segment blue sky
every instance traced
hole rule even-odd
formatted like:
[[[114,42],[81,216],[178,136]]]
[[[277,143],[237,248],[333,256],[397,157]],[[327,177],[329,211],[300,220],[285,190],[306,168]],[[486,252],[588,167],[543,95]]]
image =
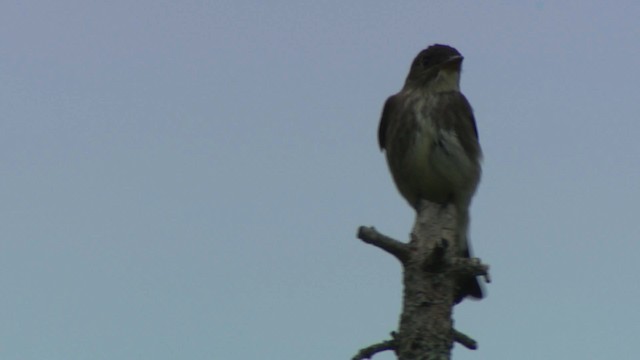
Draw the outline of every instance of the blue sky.
[[[640,3],[625,0],[614,5],[593,1],[451,2],[421,1],[392,2],[128,1],[97,2],[66,1],[5,1],[0,4],[0,218],[0,356],[3,360],[60,359],[347,359],[363,346],[385,339],[397,325],[401,299],[400,266],[390,256],[354,238],[358,225],[373,225],[386,234],[406,241],[414,214],[396,192],[376,142],[377,123],[384,100],[400,88],[413,57],[431,43],[448,43],[465,55],[462,89],[474,107],[485,156],[483,179],[472,207],[471,239],[476,254],[492,267],[487,299],[456,307],[456,326],[480,342],[477,352],[455,347],[454,359],[633,359],[640,325],[638,276],[640,177],[639,73]],[[393,359],[392,354],[380,354],[375,359]]]

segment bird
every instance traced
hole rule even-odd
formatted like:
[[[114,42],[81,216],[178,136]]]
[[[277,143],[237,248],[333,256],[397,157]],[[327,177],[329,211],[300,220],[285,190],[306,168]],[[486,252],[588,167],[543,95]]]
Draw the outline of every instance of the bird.
[[[388,166],[397,189],[407,202],[419,213],[419,203],[423,200],[445,205],[452,204],[456,207],[457,219],[456,229],[458,235],[456,241],[458,256],[468,258],[472,255],[468,238],[469,220],[469,208],[481,177],[482,152],[479,141],[478,132],[472,108],[468,100],[460,91],[460,79],[463,57],[454,47],[442,44],[434,44],[419,52],[412,63],[402,89],[387,99],[384,105],[378,129],[378,140],[380,148],[385,153]],[[454,301],[458,303],[467,297],[480,299],[484,296],[482,288],[475,276],[465,276],[456,280],[457,286]]]

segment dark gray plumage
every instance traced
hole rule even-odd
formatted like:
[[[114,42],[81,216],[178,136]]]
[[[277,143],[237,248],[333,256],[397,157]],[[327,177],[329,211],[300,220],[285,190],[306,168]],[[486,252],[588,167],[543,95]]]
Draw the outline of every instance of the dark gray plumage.
[[[414,59],[402,90],[386,100],[379,126],[378,137],[380,148],[385,150],[390,172],[401,195],[416,209],[421,199],[443,204],[452,203],[456,206],[458,217],[458,248],[461,256],[470,257],[470,249],[468,239],[469,207],[481,176],[481,161],[482,153],[472,109],[468,101],[458,88],[463,57],[451,46],[435,44],[420,52]],[[459,302],[466,296],[481,298],[484,294],[475,276],[458,280],[459,290],[455,300]]]

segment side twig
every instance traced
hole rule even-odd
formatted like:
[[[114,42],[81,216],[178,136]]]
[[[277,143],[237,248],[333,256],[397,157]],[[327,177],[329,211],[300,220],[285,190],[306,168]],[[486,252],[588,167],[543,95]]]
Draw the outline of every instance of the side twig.
[[[476,350],[477,348],[477,343],[475,340],[461,332],[457,331],[458,330],[453,329],[453,340],[471,350]]]
[[[361,360],[370,359],[376,354],[380,352],[391,350],[395,350],[397,344],[395,339],[390,339],[392,340],[387,340],[367,347],[360,350],[351,360]]]
[[[400,262],[404,263],[409,257],[409,246],[406,244],[380,233],[373,227],[367,227],[361,226],[358,230],[357,237],[364,242],[375,246],[395,256]]]

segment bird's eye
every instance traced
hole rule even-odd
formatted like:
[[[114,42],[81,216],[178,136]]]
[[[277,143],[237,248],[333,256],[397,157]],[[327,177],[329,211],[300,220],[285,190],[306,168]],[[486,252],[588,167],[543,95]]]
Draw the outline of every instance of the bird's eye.
[[[424,56],[422,59],[421,64],[425,69],[430,67],[436,64],[434,57],[430,56]]]

